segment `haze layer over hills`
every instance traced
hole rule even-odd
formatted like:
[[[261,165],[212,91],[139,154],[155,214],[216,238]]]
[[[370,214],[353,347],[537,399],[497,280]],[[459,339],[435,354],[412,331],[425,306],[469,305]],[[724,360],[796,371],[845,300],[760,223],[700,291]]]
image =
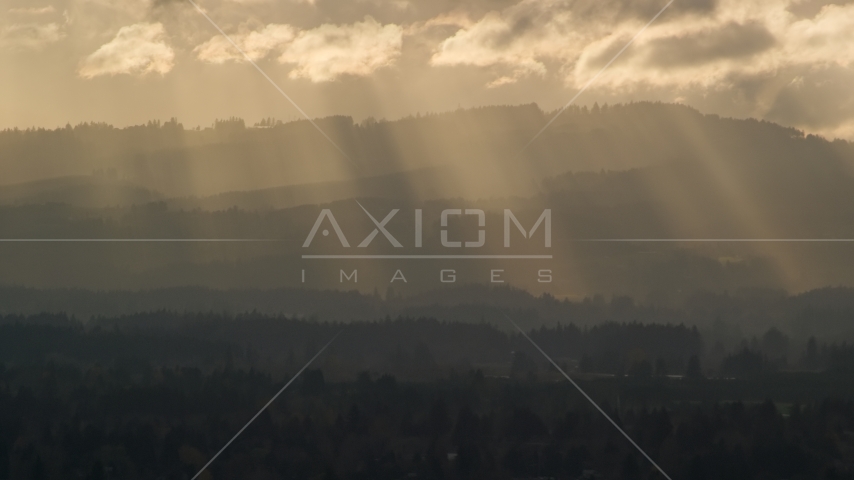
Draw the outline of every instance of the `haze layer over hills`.
[[[568,110],[528,148],[524,147],[552,116],[533,105],[492,107],[357,124],[342,116],[317,122],[349,156],[345,157],[306,122],[280,123],[270,119],[248,129],[240,119],[220,121],[207,130],[186,130],[176,120],[123,129],[96,124],[59,129],[0,132],[0,171],[6,185],[0,189],[0,234],[4,239],[261,239],[267,242],[216,244],[59,243],[49,244],[3,243],[0,283],[29,286],[137,289],[182,286],[225,288],[298,287],[385,290],[399,269],[406,279],[394,287],[409,294],[441,287],[440,270],[453,268],[460,283],[490,283],[493,270],[504,270],[503,282],[533,291],[578,298],[595,293],[651,293],[767,287],[798,291],[827,286],[854,284],[852,245],[840,242],[589,242],[604,239],[854,239],[854,149],[848,142],[827,140],[766,122],[718,118],[681,105],[640,103]],[[530,241],[525,253],[550,254],[548,262],[439,262],[383,261],[305,262],[306,253],[440,253],[440,213],[447,209],[484,209],[485,241],[476,254],[503,254],[503,211],[509,209],[530,229],[545,209],[551,210],[553,244],[545,250],[540,236]],[[323,209],[330,209],[354,245],[344,250],[336,235],[317,238],[309,252],[301,247]],[[376,228],[364,210],[380,220],[398,209],[386,226],[403,243],[399,252],[381,235],[362,251],[356,245]],[[415,251],[413,213],[422,210],[424,246]],[[360,282],[342,282],[340,271],[360,270]],[[459,221],[462,236],[478,235],[476,225]],[[542,282],[541,270],[551,270],[552,282]]]

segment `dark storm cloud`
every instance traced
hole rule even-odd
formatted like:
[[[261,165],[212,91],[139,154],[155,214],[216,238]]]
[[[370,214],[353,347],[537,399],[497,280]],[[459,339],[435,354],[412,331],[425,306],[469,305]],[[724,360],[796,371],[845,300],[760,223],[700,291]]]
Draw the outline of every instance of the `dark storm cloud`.
[[[685,66],[694,66],[721,59],[741,59],[760,53],[773,47],[777,41],[764,25],[757,23],[740,24],[732,22],[716,28],[677,36],[656,39],[650,42],[648,46],[647,62],[649,66],[667,68]]]

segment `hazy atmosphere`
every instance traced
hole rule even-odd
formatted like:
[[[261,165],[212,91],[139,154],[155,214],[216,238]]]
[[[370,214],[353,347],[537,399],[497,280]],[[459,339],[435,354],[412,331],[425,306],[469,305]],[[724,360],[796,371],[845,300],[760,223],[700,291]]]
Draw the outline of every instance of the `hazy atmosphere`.
[[[798,480],[854,478],[854,59],[854,1],[614,0],[118,0],[0,1],[0,479],[577,480]]]

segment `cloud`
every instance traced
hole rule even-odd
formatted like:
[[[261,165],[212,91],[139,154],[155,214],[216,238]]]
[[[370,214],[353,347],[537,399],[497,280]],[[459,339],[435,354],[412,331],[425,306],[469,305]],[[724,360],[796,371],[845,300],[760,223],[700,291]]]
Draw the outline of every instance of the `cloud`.
[[[574,64],[589,44],[608,35],[619,25],[645,23],[665,5],[659,0],[523,0],[502,10],[489,12],[476,22],[458,23],[462,28],[439,44],[431,57],[430,64],[434,66],[471,66],[492,69],[497,77],[487,85],[493,87],[514,83],[530,75],[546,76],[550,69],[561,71]],[[672,17],[710,14],[717,6],[717,0],[683,0],[671,7],[668,14]],[[429,20],[424,25],[431,25],[435,21]]]
[[[566,62],[579,55],[589,33],[578,27],[578,23],[566,2],[550,0],[544,1],[525,0],[501,12],[491,12],[472,25],[461,29],[452,36],[442,41],[431,58],[430,63],[435,66],[459,66],[498,67],[504,74],[492,82],[490,86],[513,83],[526,76],[533,75],[545,75],[547,71],[546,61]]]
[[[635,42],[598,82],[600,88],[612,88],[622,92],[655,88],[730,88],[733,79],[769,74],[794,65],[838,64],[847,65],[854,63],[854,44],[848,39],[854,27],[854,4],[824,5],[811,19],[795,15],[786,8],[797,0],[697,0],[675,4]],[[558,0],[523,0],[503,10],[490,12],[440,42],[432,54],[430,64],[439,67],[464,66],[486,68],[494,72],[495,78],[487,85],[493,87],[517,82],[525,77],[557,75],[573,88],[581,86],[618,53],[660,7],[662,2],[609,0],[597,2]]]
[[[431,29],[439,27],[450,27],[469,28],[474,25],[468,13],[462,10],[453,10],[428,19],[424,21],[412,23],[405,28],[404,33],[411,36],[420,34]]]
[[[9,12],[14,14],[29,15],[40,15],[54,13],[56,9],[52,6],[48,6],[44,7],[17,8],[9,8]]]
[[[791,125],[794,124],[805,127],[812,131],[819,130],[825,131],[834,136],[851,137],[854,120],[854,97],[850,92],[850,87],[854,81],[854,70],[836,65],[829,65],[821,67],[814,67],[805,72],[800,71],[786,76],[788,78],[795,76],[775,97],[766,115],[769,120]]]
[[[854,45],[851,41],[851,33],[854,29],[854,3],[845,5],[827,5],[814,17],[810,19],[804,19],[791,23],[786,30],[786,37],[785,54],[795,62],[799,59],[826,64],[851,65],[854,61]]]
[[[854,26],[854,5],[826,5],[814,18],[800,18],[773,4],[766,5],[746,3],[751,8],[739,9],[733,4],[720,16],[651,27],[600,80],[600,85],[629,91],[648,87],[724,89],[735,88],[737,82],[749,78],[770,78],[782,72],[794,69],[809,69],[833,64],[848,67],[854,65],[854,46],[849,38]],[[615,51],[621,48],[636,30],[626,25],[611,35],[588,45],[567,76],[567,82],[577,85],[594,75]]]
[[[270,24],[259,30],[233,35],[232,40],[254,61],[266,58],[271,52],[277,52],[279,63],[295,65],[289,74],[290,78],[305,78],[315,82],[330,81],[344,75],[364,76],[395,62],[401,53],[403,28],[394,24],[382,25],[369,16],[364,21],[346,25],[324,24],[312,29],[300,31],[290,25]],[[194,51],[200,60],[207,63],[220,64],[230,61],[244,61],[243,56],[220,34],[197,46]]]
[[[854,77],[854,42],[850,41],[854,25],[854,0],[698,0],[676,2],[654,23],[595,81],[591,95],[624,101],[631,98],[680,99],[731,115],[757,116],[830,136],[854,136],[854,94],[848,86]],[[603,68],[635,35],[664,4],[653,0],[523,0],[507,7],[482,14],[473,21],[456,23],[457,29],[434,45],[429,64],[435,68],[465,67],[485,70],[493,74],[487,88],[517,83],[531,76],[562,81],[569,89],[578,90]],[[406,32],[420,36],[431,24],[446,25],[438,15],[435,22],[429,20],[411,25]]]
[[[203,0],[204,8],[254,60],[278,61],[291,78],[323,83],[349,76],[369,76],[393,64],[404,82],[384,108],[401,115],[424,108],[420,94],[430,88],[431,99],[445,106],[469,102],[536,101],[549,106],[560,105],[593,77],[661,8],[668,0],[350,0],[344,9],[341,2],[298,0]],[[670,101],[677,99],[706,111],[728,116],[756,116],[815,132],[854,137],[854,91],[847,87],[854,78],[854,0],[677,0],[600,76],[580,101],[623,102],[638,99]],[[221,64],[246,61],[223,36],[214,36],[205,21],[185,0],[33,0],[3,5],[0,17],[0,49],[75,49],[82,45],[93,45],[74,73],[86,79],[101,75],[167,73],[174,67],[177,51],[188,51],[202,63]],[[450,87],[475,81],[494,90],[477,95]],[[375,110],[365,112],[360,102],[353,114],[385,115]],[[347,91],[361,92],[362,82],[351,82]],[[28,55],[16,55],[14,62],[25,62]],[[75,22],[63,22],[63,11]],[[502,86],[517,84],[505,92]],[[202,66],[194,61],[190,70]]]
[[[112,41],[103,45],[83,61],[78,72],[81,77],[90,79],[102,75],[132,74],[141,75],[152,73],[157,73],[164,75],[173,69],[175,55],[174,51],[165,41],[165,31],[163,25],[159,23],[141,23],[133,25],[122,27]]]
[[[623,96],[651,92],[671,92],[672,97],[681,96],[702,103],[708,98],[716,98],[716,104],[728,109],[741,109],[741,114],[767,119],[832,137],[840,136],[850,138],[854,133],[854,96],[849,87],[854,75],[854,44],[850,40],[854,25],[854,3],[827,4],[815,9],[810,16],[794,13],[788,8],[796,3],[785,0],[725,0],[716,15],[683,18],[678,22],[652,25],[596,83],[596,92]],[[590,79],[634,35],[638,27],[627,22],[619,26],[610,34],[587,45],[578,59],[565,65],[562,71],[566,84],[576,88]]]
[[[264,58],[272,51],[281,47],[295,38],[296,34],[294,28],[288,25],[271,24],[258,31],[254,31],[247,34],[240,34],[231,36],[232,40],[254,61]],[[194,49],[199,59],[207,63],[220,64],[230,60],[239,61],[245,61],[245,59],[223,35],[217,35]]]
[[[722,59],[733,59],[749,57],[769,49],[776,43],[776,39],[764,25],[754,22],[743,24],[730,22],[720,26],[704,30],[655,39],[649,43],[650,53],[648,57],[648,64],[653,67],[666,68],[699,65]]]
[[[32,49],[37,50],[63,39],[66,35],[61,26],[56,23],[48,23],[46,24],[15,24],[5,27],[0,32],[0,47],[4,47],[16,49]]]
[[[404,28],[393,24],[382,25],[369,16],[364,21],[346,25],[323,24],[313,29],[300,31],[290,25],[270,24],[259,30],[233,35],[232,40],[254,61],[264,59],[272,52],[277,52],[279,63],[296,65],[288,75],[292,78],[305,78],[315,82],[330,81],[344,75],[364,76],[393,63],[400,55]],[[214,37],[193,49],[199,59],[207,63],[220,64],[230,61],[244,61],[243,57],[226,38],[220,35]]]
[[[292,78],[305,78],[315,82],[324,82],[333,80],[343,75],[366,76],[378,69],[393,64],[401,54],[403,30],[400,26],[394,24],[382,25],[369,16],[363,22],[340,26],[325,24],[313,29],[300,32],[294,41],[287,45],[279,59],[280,63],[297,65],[288,75]]]
[[[109,21],[124,20],[131,18],[141,20],[147,17],[153,9],[162,7],[179,2],[181,0],[73,0],[68,2],[68,6],[70,10],[83,14],[97,16],[99,20]]]
[[[160,8],[167,7],[173,5],[181,4],[185,3],[185,0],[151,0],[151,8]]]

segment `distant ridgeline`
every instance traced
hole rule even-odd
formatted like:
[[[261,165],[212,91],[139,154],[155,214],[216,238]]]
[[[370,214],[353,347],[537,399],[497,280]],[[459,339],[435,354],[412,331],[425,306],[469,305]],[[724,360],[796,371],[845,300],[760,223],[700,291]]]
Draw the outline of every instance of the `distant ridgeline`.
[[[492,107],[382,121],[330,117],[317,122],[351,158],[345,158],[306,121],[283,123],[269,118],[250,128],[240,119],[223,120],[206,129],[186,129],[176,120],[120,129],[97,123],[52,130],[6,130],[0,137],[0,231],[0,239],[257,239],[265,242],[203,243],[0,243],[0,284],[45,288],[150,289],[197,286],[219,289],[309,288],[384,292],[390,286],[406,296],[470,283],[511,285],[539,294],[578,298],[600,293],[683,298],[697,291],[725,292],[748,288],[770,288],[798,292],[834,285],[854,285],[854,249],[850,243],[712,242],[616,243],[589,240],[650,239],[854,239],[854,149],[848,142],[827,140],[767,122],[725,119],[680,105],[639,103],[591,108],[571,108],[528,148],[522,148],[550,117],[535,105]],[[551,256],[545,261],[491,259],[467,261],[306,261],[304,254],[355,254],[531,254]],[[544,227],[530,230],[547,209],[551,213],[551,245],[543,243]],[[342,236],[327,221],[313,238],[309,233],[326,212],[336,217]],[[399,241],[400,246],[379,234],[371,215]],[[449,234],[460,241],[456,252],[444,247]],[[518,227],[508,221],[507,210],[520,220]],[[505,249],[510,234],[516,251]]]
[[[657,298],[635,299],[625,296],[604,297],[597,295],[574,301],[557,299],[548,294],[537,297],[521,289],[470,284],[453,288],[438,289],[406,297],[390,287],[384,293],[362,294],[355,291],[313,290],[308,289],[224,290],[185,287],[142,291],[91,291],[76,289],[42,290],[18,287],[0,287],[0,315],[65,314],[90,327],[101,322],[100,318],[116,318],[144,312],[162,312],[162,317],[153,314],[136,318],[136,324],[169,327],[171,321],[186,321],[180,314],[201,312],[227,316],[253,314],[325,323],[343,323],[373,321],[384,318],[433,318],[441,321],[490,326],[506,332],[514,332],[505,315],[527,329],[551,328],[573,324],[585,328],[612,323],[662,324],[695,326],[707,333],[705,348],[711,352],[717,344],[730,349],[742,346],[742,340],[761,336],[772,328],[795,338],[803,345],[813,335],[820,341],[854,343],[854,290],[847,288],[827,288],[795,295],[773,290],[746,290],[730,293],[697,293],[681,298]],[[543,338],[544,345],[550,344],[550,338]]]
[[[475,368],[501,375],[546,371],[546,365],[519,334],[507,334],[490,325],[443,322],[430,319],[404,319],[344,324],[315,322],[254,314],[233,316],[209,313],[174,314],[166,312],[150,312],[118,317],[101,317],[85,327],[64,315],[0,316],[0,364],[38,365],[48,361],[89,364],[169,366],[187,364],[205,368],[231,366],[247,368],[263,366],[295,369],[338,332],[344,332],[326,357],[326,374],[341,378],[354,376],[361,371],[374,371],[416,380],[444,376],[450,366],[464,372]],[[577,359],[586,356],[599,372],[623,373],[635,363],[645,361],[651,365],[658,359],[673,373],[684,372],[689,358],[701,354],[702,343],[698,329],[681,326],[626,324],[611,324],[581,329],[572,325],[532,333],[566,365],[577,366]]]
[[[305,120],[284,123],[269,118],[249,128],[242,119],[219,120],[205,129],[187,129],[175,119],[119,129],[99,122],[56,129],[6,130],[0,133],[0,177],[6,185],[63,177],[95,174],[114,179],[121,179],[169,197],[212,194],[372,176],[441,165],[472,168],[489,167],[516,173],[513,164],[520,163],[537,172],[536,178],[572,171],[626,170],[676,160],[712,161],[719,164],[788,167],[800,163],[814,167],[843,158],[850,162],[854,149],[845,141],[828,142],[793,129],[754,120],[733,120],[702,114],[684,105],[645,103],[597,107],[571,107],[535,142],[522,152],[522,148],[554,113],[541,111],[536,105],[498,106],[413,116],[391,121],[369,119],[357,124],[350,117],[334,116],[315,121],[351,157],[351,164]],[[468,184],[451,196],[466,195]]]
[[[190,366],[208,371],[225,368],[258,368],[276,371],[296,371],[324,343],[340,332],[340,337],[318,366],[332,379],[351,379],[364,371],[418,381],[440,378],[452,371],[462,374],[477,370],[492,376],[559,378],[557,371],[518,333],[505,331],[486,323],[465,323],[413,317],[348,323],[319,322],[255,313],[235,315],[211,313],[174,313],[159,311],[112,317],[98,317],[85,325],[63,314],[0,315],[0,372],[4,365],[37,366],[48,364],[60,368],[64,365],[100,366],[126,370],[130,375],[161,367]],[[834,385],[810,375],[821,372],[848,375],[854,370],[854,346],[837,336],[794,340],[775,328],[750,338],[732,336],[738,329],[721,321],[701,329],[680,324],[604,322],[598,325],[581,327],[573,323],[530,330],[528,334],[565,370],[578,375],[599,374],[649,378],[671,376],[743,378],[780,374],[801,375],[803,380],[818,381],[826,389]],[[722,344],[722,334],[731,336],[729,345]]]

